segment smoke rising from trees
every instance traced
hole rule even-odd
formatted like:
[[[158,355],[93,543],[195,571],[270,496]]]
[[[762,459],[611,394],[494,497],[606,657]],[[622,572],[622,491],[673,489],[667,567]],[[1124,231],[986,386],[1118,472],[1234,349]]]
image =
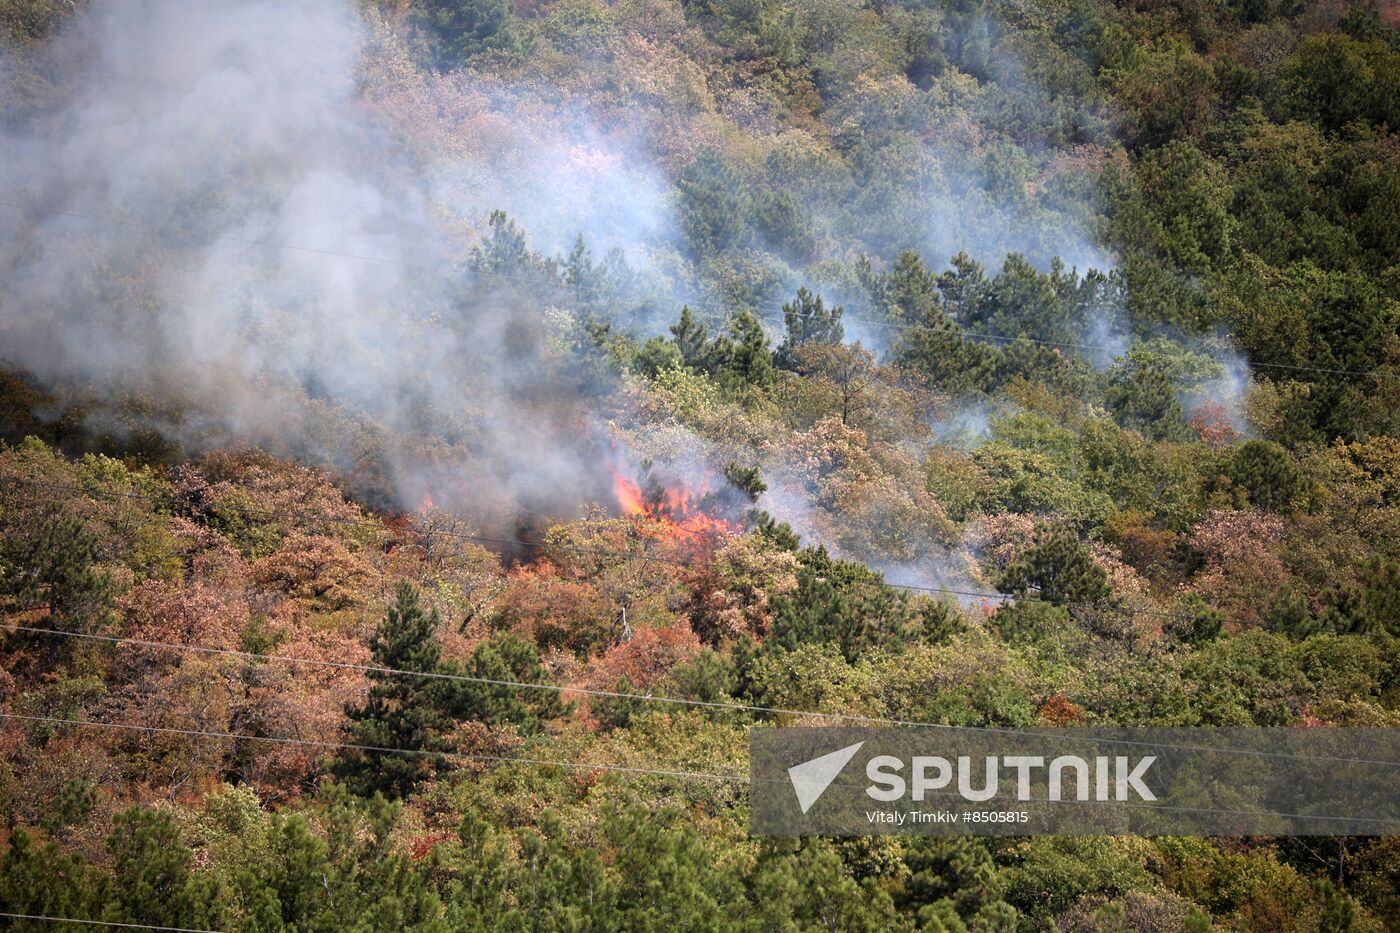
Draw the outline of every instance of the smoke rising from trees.
[[[819,265],[864,250],[921,247],[934,262],[964,248],[995,262],[1013,248],[1044,264],[1056,248],[1080,262],[1107,260],[1065,216],[1034,216],[1024,207],[1027,165],[1003,152],[1010,174],[998,181],[964,156],[950,110],[889,75],[879,88],[857,79],[843,42],[796,31],[817,64],[837,127],[862,139],[846,167],[821,154],[803,134],[786,131],[765,160],[766,184],[754,186],[701,140],[679,141],[652,108],[631,119],[570,94],[541,92],[467,69],[434,76],[393,67],[409,50],[393,25],[340,0],[309,0],[294,7],[258,0],[214,7],[163,0],[116,0],[78,17],[48,52],[43,72],[54,82],[6,132],[5,285],[0,325],[5,358],[53,387],[128,402],[120,416],[89,406],[89,420],[105,429],[153,428],[194,448],[245,443],[335,466],[343,474],[388,473],[398,505],[416,506],[426,492],[444,507],[507,503],[563,512],[604,496],[610,413],[568,351],[581,322],[531,292],[531,268],[500,263],[524,232],[539,255],[563,255],[578,236],[600,257],[609,251],[652,299],[620,320],[654,334],[696,295],[723,313],[745,300],[768,312]],[[727,236],[754,256],[756,283],[714,277],[708,252]],[[959,106],[990,107],[988,92],[969,87]],[[658,22],[655,38],[676,42],[677,23]],[[499,208],[520,226],[485,222]],[[729,101],[741,126],[759,120]],[[881,339],[852,320],[852,336]],[[570,42],[545,26],[542,41]]]

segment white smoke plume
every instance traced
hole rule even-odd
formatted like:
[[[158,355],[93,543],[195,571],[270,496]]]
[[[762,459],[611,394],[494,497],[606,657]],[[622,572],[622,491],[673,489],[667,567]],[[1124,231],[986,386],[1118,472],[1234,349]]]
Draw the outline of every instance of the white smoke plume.
[[[555,370],[547,318],[512,298],[509,283],[472,282],[459,264],[473,241],[465,222],[512,204],[501,176],[462,206],[447,179],[480,176],[478,161],[427,167],[405,150],[362,98],[356,79],[368,27],[344,0],[241,0],[212,4],[164,0],[115,0],[95,6],[56,41],[43,65],[59,82],[28,118],[4,130],[0,356],[49,384],[73,385],[100,397],[133,394],[158,399],[166,416],[158,426],[195,444],[252,443],[352,470],[375,432],[422,439],[416,450],[397,442],[379,450],[405,504],[455,477],[479,499],[509,498],[546,507],[587,501],[602,440],[594,419]],[[572,205],[558,219],[581,230],[595,226],[586,205],[614,214],[621,186],[655,176],[643,167],[620,167],[603,139],[564,127],[555,136],[584,140],[513,161],[516,173],[546,180],[546,189],[527,203]],[[594,162],[565,198],[569,158]],[[480,460],[490,465],[469,480],[463,475]]]

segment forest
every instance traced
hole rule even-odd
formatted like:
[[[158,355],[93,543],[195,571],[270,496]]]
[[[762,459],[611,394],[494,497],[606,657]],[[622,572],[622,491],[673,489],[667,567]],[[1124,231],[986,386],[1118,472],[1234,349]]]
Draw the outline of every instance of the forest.
[[[1400,6],[1390,0],[467,0],[0,0],[0,926],[19,931],[118,928],[247,931],[447,930],[1379,931],[1400,929],[1400,839],[1393,837],[757,837],[749,835],[748,730],[895,720],[963,728],[1400,726]]]

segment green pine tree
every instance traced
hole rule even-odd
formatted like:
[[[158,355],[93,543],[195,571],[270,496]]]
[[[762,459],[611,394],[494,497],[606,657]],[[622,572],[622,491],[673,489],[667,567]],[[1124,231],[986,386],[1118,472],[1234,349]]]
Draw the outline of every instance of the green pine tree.
[[[922,622],[922,617],[910,611],[906,595],[885,584],[881,576],[863,565],[832,558],[823,546],[802,551],[797,590],[775,601],[775,617],[764,645],[767,650],[790,650],[802,644],[834,644],[848,660],[853,661],[869,648],[917,634],[910,629]]]
[[[71,632],[85,632],[95,629],[111,606],[114,592],[110,577],[100,568],[101,548],[98,538],[87,531],[81,519],[56,512],[45,512],[27,526],[0,537],[0,596],[8,597],[14,605],[25,609],[45,608],[49,611],[44,626]],[[43,640],[42,653],[51,667],[66,661],[74,649],[73,640],[48,637]]]
[[[193,872],[193,853],[181,839],[179,827],[170,811],[135,807],[116,815],[113,830],[106,841],[113,872],[111,895],[102,913],[103,920],[149,925],[204,928],[210,926],[215,912],[216,887],[211,875]]]
[[[1039,599],[1052,603],[1093,603],[1108,597],[1111,592],[1105,571],[1095,563],[1089,552],[1072,533],[1060,530],[1026,552],[1006,570],[997,584],[999,590],[1020,596],[1035,590]]]
[[[520,51],[521,42],[508,0],[416,0],[418,8],[417,17],[437,38],[438,44],[435,63],[439,69],[446,71],[457,68],[473,56],[486,51]]]
[[[6,912],[31,915],[95,919],[111,895],[108,880],[81,857],[62,852],[52,843],[40,845],[24,829],[15,829],[0,864],[0,904]],[[5,928],[23,933],[37,933],[55,928],[49,921],[8,920]]]
[[[745,310],[732,320],[728,334],[717,339],[712,345],[714,375],[723,387],[734,393],[742,392],[746,386],[768,388],[774,384],[776,377],[770,345],[758,319],[752,312]]]
[[[1278,444],[1258,439],[1247,441],[1234,449],[1226,465],[1227,474],[1235,485],[1247,491],[1250,503],[1259,508],[1282,514],[1292,512],[1310,490],[1310,483],[1288,453]]]
[[[420,781],[434,775],[443,759],[428,753],[445,751],[444,734],[452,724],[442,701],[442,689],[436,681],[387,673],[370,672],[372,684],[365,705],[346,710],[351,721],[349,742],[375,749],[412,750],[414,754],[367,751],[351,751],[336,764],[335,772],[354,791],[366,797],[378,792],[395,799],[410,794]],[[371,639],[373,665],[389,669],[425,672],[439,671],[440,647],[434,637],[440,621],[436,611],[424,613],[417,592],[406,583],[399,586],[395,602]]]
[[[705,324],[697,320],[688,306],[683,306],[678,322],[670,327],[674,343],[680,352],[682,363],[693,372],[700,372],[707,369],[708,355],[708,336]]]
[[[456,719],[469,719],[495,726],[510,724],[523,734],[536,733],[544,723],[564,715],[568,708],[555,690],[508,686],[480,682],[439,682],[438,689],[447,694],[443,702]],[[497,633],[476,647],[467,665],[466,674],[481,681],[491,681],[548,685],[549,678],[534,644],[513,634]],[[444,665],[444,671],[455,672],[455,665]]]
[[[844,310],[840,307],[827,308],[819,295],[814,295],[805,288],[799,288],[795,300],[783,307],[786,336],[774,355],[776,365],[780,368],[797,371],[799,367],[797,352],[801,346],[809,344],[838,344],[843,340],[844,330],[840,322]]]

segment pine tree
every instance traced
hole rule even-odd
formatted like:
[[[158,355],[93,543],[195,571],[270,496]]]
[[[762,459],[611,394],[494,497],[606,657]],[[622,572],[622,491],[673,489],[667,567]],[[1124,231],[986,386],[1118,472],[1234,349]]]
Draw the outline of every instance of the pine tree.
[[[840,344],[845,334],[840,321],[844,310],[840,307],[827,308],[819,295],[814,295],[805,288],[799,288],[796,299],[782,308],[786,329],[786,337],[775,353],[775,364],[780,368],[795,371],[799,370],[798,348],[808,344]]]
[[[720,153],[713,149],[704,149],[684,172],[677,184],[680,194],[682,224],[691,247],[699,254],[706,255],[724,251],[739,244],[745,232],[745,223],[750,204],[745,186]]]
[[[706,370],[708,338],[706,326],[696,319],[688,306],[683,306],[678,322],[670,327],[674,342],[680,353],[683,364],[693,372]]]
[[[1286,451],[1278,444],[1261,440],[1249,440],[1234,450],[1227,465],[1227,472],[1232,482],[1247,491],[1251,503],[1259,508],[1282,514],[1290,513],[1311,488],[1307,479]]]
[[[372,684],[365,705],[347,710],[351,723],[349,743],[376,748],[439,752],[446,748],[442,737],[452,723],[442,706],[441,690],[430,680],[387,673],[370,672]],[[424,613],[416,591],[406,583],[399,586],[395,601],[370,642],[375,666],[396,670],[435,672],[439,669],[440,647],[433,638],[440,622],[437,612]],[[392,798],[410,795],[419,781],[434,775],[441,760],[434,755],[363,751],[350,753],[337,764],[336,772],[354,792],[367,796],[378,792]]]
[[[942,313],[936,311],[928,325],[912,327],[901,338],[894,351],[895,359],[900,363],[926,375],[934,387],[954,397],[967,397],[990,391],[996,387],[1002,364],[1002,354],[997,348],[965,339]]]
[[[731,392],[741,392],[747,385],[766,389],[774,384],[776,376],[769,342],[758,319],[753,313],[746,310],[742,312],[731,322],[728,334],[717,339],[712,345],[714,374],[719,382]]]
[[[836,646],[849,661],[854,661],[868,648],[906,637],[915,620],[904,594],[886,585],[879,574],[860,564],[832,558],[823,546],[802,551],[797,590],[775,601],[775,616],[764,646],[771,650],[790,650],[802,644],[831,644]]]
[[[962,838],[920,838],[911,841],[905,855],[909,876],[895,898],[896,905],[911,912],[918,912],[922,906],[944,902],[948,903],[955,911],[954,916],[969,920],[992,904],[1001,902],[1004,886],[989,848],[982,840]]]
[[[524,735],[538,731],[543,723],[563,715],[568,709],[556,691],[505,686],[480,682],[440,682],[439,689],[449,694],[444,703],[457,719],[469,719],[495,726],[510,723]],[[479,681],[547,684],[549,679],[534,644],[515,635],[500,632],[482,643],[473,651],[466,673]],[[455,666],[447,665],[443,668],[451,673]]]
[[[1123,427],[1138,431],[1151,440],[1185,441],[1191,436],[1176,386],[1167,374],[1155,366],[1133,361],[1115,367],[1106,392],[1108,406]]]
[[[9,597],[17,607],[48,609],[45,626],[71,632],[85,632],[95,629],[111,605],[113,589],[109,576],[99,568],[101,553],[98,538],[86,531],[82,520],[55,512],[42,514],[29,528],[5,535],[0,540],[0,596]],[[43,654],[51,667],[66,661],[73,649],[72,639],[32,636],[35,640],[43,638]]]
[[[95,918],[111,894],[106,878],[79,856],[71,856],[62,852],[53,844],[38,845],[24,829],[15,829],[10,838],[4,856],[0,860],[0,904],[6,912],[43,916],[67,917],[85,919]],[[29,932],[54,929],[53,924],[42,921],[10,920],[6,929]]]
[[[880,306],[887,316],[896,321],[909,324],[923,324],[941,316],[938,277],[928,270],[914,251],[906,250],[897,257],[888,274],[883,278]]]
[[[1214,609],[1204,602],[1198,594],[1190,593],[1179,600],[1164,628],[1171,636],[1184,643],[1194,645],[1205,643],[1219,636],[1223,628],[1225,617],[1224,613]]]
[[[474,55],[487,51],[519,51],[520,41],[510,7],[506,0],[417,0],[419,20],[435,34],[438,40],[437,67],[445,71],[457,68]]]
[[[596,262],[581,233],[576,236],[573,247],[563,262],[560,272],[571,306],[584,316],[590,318],[606,311],[610,305],[616,303],[616,295],[608,287],[609,283],[605,268]]]
[[[112,895],[103,911],[103,919],[131,923],[167,926],[206,927],[213,916],[216,888],[210,875],[192,871],[193,854],[181,839],[179,827],[170,811],[135,807],[116,815],[113,831],[106,840],[114,877]]]
[[[1008,568],[997,585],[1000,591],[1022,595],[1036,589],[1039,599],[1052,603],[1092,603],[1106,598],[1110,593],[1106,572],[1094,562],[1087,549],[1071,533],[1061,530],[1029,550]]]
[[[97,537],[86,531],[82,519],[52,512],[41,515],[31,527],[18,534],[8,534],[0,544],[0,593],[27,607],[43,604],[56,617],[79,619],[92,614],[105,604],[111,590],[108,577],[96,568],[101,555]]]
[[[441,919],[442,905],[425,874],[416,870],[393,836],[403,805],[377,796],[368,800],[356,800],[340,788],[330,787],[322,799],[322,823],[326,829],[326,856],[332,869],[316,879],[327,895],[321,899],[339,913],[338,922],[325,925],[329,928],[346,928],[346,917],[355,918],[354,930],[395,930],[446,933],[447,928]]]

